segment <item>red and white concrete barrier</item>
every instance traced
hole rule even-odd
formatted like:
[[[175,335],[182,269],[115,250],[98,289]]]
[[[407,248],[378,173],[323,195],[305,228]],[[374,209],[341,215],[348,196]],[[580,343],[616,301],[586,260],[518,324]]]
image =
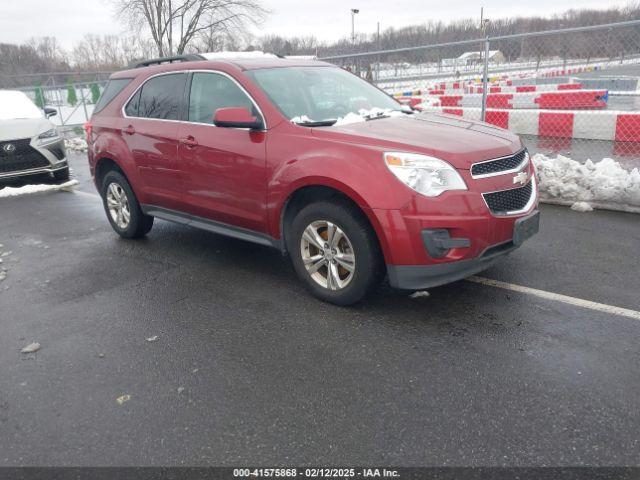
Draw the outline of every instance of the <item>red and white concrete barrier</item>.
[[[497,85],[490,86],[489,93],[519,93],[538,92],[576,90],[581,90],[583,86],[579,83],[562,83],[558,84],[525,85],[519,86]],[[465,88],[465,93],[483,93],[483,86],[472,85]]]
[[[514,133],[547,137],[586,139],[628,142],[640,142],[640,112],[618,111],[554,111],[532,110],[487,109],[485,122],[513,131]],[[481,108],[425,107],[422,111],[429,112],[437,112],[455,115],[472,120],[480,120],[481,114]]]
[[[487,108],[518,109],[598,109],[605,108],[607,104],[608,94],[606,90],[570,90],[566,91],[513,93],[493,93],[487,94]],[[483,94],[436,95],[441,107],[482,107]]]

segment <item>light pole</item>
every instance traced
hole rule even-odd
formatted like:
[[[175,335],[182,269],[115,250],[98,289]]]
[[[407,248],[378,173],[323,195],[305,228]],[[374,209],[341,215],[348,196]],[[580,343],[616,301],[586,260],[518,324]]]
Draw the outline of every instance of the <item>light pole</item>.
[[[351,9],[352,23],[352,44],[356,45],[355,44],[355,15],[359,13],[359,9]]]

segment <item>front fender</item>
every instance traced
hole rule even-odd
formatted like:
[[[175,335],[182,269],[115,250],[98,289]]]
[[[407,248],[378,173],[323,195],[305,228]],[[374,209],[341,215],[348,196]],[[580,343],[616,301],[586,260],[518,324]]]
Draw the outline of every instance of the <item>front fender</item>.
[[[267,200],[269,227],[270,234],[275,238],[281,238],[281,216],[287,202],[295,192],[302,188],[312,186],[324,186],[338,191],[352,200],[361,208],[374,228],[386,258],[388,251],[387,241],[383,230],[373,210],[399,209],[413,199],[413,193],[396,179],[388,170],[382,159],[382,152],[363,146],[305,136],[297,138],[289,134],[287,138],[278,138],[268,144],[268,161],[272,174],[269,181],[267,192]]]

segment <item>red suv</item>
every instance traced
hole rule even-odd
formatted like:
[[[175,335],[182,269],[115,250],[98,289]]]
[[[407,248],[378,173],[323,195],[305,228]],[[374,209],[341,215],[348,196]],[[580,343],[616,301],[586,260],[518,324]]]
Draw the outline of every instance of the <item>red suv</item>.
[[[142,237],[150,231],[155,217],[278,248],[289,255],[300,278],[318,298],[344,306],[361,300],[386,274],[392,287],[415,290],[444,284],[480,272],[538,231],[537,190],[533,164],[518,137],[508,131],[485,124],[448,116],[415,112],[355,75],[335,66],[319,61],[284,59],[273,56],[216,59],[210,53],[153,60],[112,75],[87,127],[90,168],[113,230],[125,238]]]

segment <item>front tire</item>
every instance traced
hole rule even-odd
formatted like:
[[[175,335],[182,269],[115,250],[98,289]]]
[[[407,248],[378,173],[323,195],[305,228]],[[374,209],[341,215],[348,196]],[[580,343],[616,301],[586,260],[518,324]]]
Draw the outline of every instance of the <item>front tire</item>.
[[[103,180],[101,194],[106,214],[109,221],[112,227],[117,234],[124,238],[140,238],[146,235],[152,229],[154,218],[143,213],[139,203],[127,179],[120,173],[116,171],[110,171],[105,176]]]
[[[300,210],[293,220],[286,236],[288,250],[295,270],[299,277],[312,294],[323,301],[343,306],[351,305],[360,301],[378,285],[384,272],[383,258],[375,234],[363,213],[356,206],[340,201],[323,201],[308,205]]]

